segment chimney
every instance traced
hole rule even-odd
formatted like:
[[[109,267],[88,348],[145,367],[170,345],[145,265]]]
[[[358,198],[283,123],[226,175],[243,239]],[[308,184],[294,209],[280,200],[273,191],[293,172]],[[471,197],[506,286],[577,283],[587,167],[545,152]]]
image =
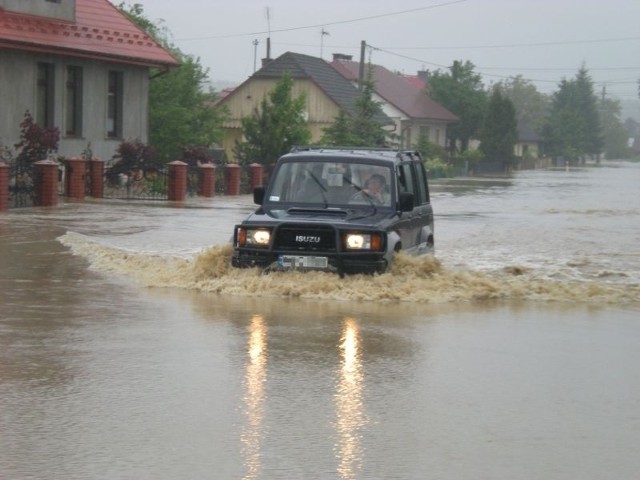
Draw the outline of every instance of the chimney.
[[[343,60],[348,61],[352,61],[353,57],[354,56],[340,53],[333,53],[333,60],[336,61]]]
[[[427,83],[429,79],[429,71],[427,70],[419,70],[417,73],[417,77]]]

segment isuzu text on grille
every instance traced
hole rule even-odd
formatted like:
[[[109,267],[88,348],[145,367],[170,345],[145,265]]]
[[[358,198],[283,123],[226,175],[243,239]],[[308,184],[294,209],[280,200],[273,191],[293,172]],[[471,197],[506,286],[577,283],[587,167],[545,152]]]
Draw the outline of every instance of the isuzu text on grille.
[[[310,236],[298,235],[295,237],[295,241],[301,243],[320,243],[321,239],[319,236]]]

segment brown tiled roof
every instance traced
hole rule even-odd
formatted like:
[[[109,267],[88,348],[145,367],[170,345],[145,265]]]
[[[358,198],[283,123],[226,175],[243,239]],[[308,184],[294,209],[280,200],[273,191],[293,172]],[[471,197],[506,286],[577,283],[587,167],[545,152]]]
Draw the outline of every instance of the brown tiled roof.
[[[285,71],[289,72],[294,79],[299,78],[308,79],[312,81],[331,99],[343,110],[350,115],[356,115],[356,102],[361,93],[348,81],[334,69],[323,59],[298,53],[287,52],[266,65],[260,70],[254,74],[252,78],[280,78]],[[375,120],[385,125],[390,125],[394,122],[382,112],[377,112],[374,116]]]
[[[255,79],[280,79],[285,72],[289,73],[292,79],[305,79],[312,82],[333,102],[342,110],[349,115],[356,115],[356,102],[361,94],[353,84],[340,74],[323,59],[293,52],[286,52],[277,58],[270,61],[243,83],[247,83]],[[384,125],[392,125],[394,121],[381,111],[374,114],[374,119]],[[237,88],[232,92],[219,100],[221,101],[235,94],[240,89]]]
[[[0,49],[14,49],[121,62],[146,66],[161,67],[176,66],[178,63],[174,57],[112,5],[108,0],[76,0],[76,21],[69,21],[35,16],[11,12],[0,8]]]
[[[387,102],[400,110],[413,119],[428,119],[449,122],[458,121],[458,117],[439,104],[428,97],[424,91],[411,82],[406,80],[403,76],[394,73],[381,66],[372,65],[375,92]],[[335,60],[330,64],[347,79],[354,81],[358,80],[360,66],[359,62],[344,60]]]

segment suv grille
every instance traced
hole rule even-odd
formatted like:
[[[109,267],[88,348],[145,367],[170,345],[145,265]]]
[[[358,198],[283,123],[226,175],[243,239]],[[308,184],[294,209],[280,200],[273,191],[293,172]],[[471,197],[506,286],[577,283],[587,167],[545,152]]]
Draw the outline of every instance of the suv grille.
[[[325,251],[336,252],[336,231],[333,227],[329,226],[297,225],[293,224],[284,224],[277,229],[274,242],[274,248],[281,249],[304,251]]]

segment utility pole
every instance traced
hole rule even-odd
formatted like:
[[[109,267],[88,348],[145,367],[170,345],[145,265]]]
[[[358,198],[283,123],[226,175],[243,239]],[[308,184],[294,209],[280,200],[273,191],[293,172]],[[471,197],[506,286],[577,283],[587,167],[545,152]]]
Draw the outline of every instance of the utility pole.
[[[267,48],[266,52],[266,56],[267,60],[271,60],[271,37],[270,39],[271,31],[271,25],[270,21],[271,17],[270,7],[266,7],[266,14],[268,29]]]
[[[362,40],[361,43],[360,61],[359,68],[359,90],[363,90],[364,74],[365,51],[366,47],[366,41]]]
[[[257,48],[259,41],[256,39],[254,39],[252,43],[253,43],[254,47],[254,65],[253,70],[254,74],[256,72],[257,60]]]

